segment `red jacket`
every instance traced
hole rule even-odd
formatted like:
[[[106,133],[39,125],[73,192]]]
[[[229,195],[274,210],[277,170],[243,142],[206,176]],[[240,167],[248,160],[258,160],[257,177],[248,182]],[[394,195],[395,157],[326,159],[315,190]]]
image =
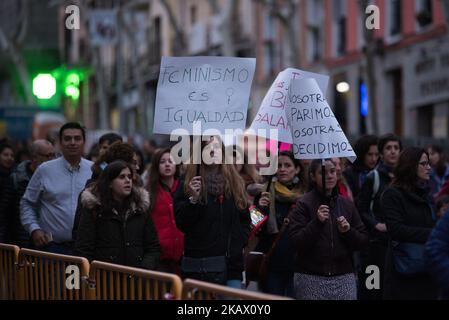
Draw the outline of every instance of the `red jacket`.
[[[157,196],[151,215],[158,235],[161,249],[161,253],[160,260],[170,260],[179,261],[183,253],[184,247],[184,235],[176,226],[173,204],[173,197],[172,195],[178,186],[179,180],[175,180],[174,184],[169,192],[159,184]]]
[[[437,199],[442,196],[445,195],[449,195],[449,179],[443,183],[443,184],[440,190],[436,195],[434,198]]]

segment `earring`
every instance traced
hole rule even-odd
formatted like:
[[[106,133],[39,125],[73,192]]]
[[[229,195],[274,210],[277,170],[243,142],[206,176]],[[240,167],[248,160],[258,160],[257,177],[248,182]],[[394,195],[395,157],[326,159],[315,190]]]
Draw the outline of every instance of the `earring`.
[[[293,180],[293,184],[295,184],[299,183],[300,180],[299,180],[298,176],[295,176]]]

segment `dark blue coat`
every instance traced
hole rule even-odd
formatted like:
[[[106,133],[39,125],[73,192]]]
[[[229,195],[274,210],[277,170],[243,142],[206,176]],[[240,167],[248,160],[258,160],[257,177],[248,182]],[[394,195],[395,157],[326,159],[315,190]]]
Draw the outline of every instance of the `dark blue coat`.
[[[442,290],[442,299],[449,299],[449,209],[438,223],[432,232],[430,237],[426,245],[426,250],[429,260],[429,269],[435,279],[436,279],[437,283]]]

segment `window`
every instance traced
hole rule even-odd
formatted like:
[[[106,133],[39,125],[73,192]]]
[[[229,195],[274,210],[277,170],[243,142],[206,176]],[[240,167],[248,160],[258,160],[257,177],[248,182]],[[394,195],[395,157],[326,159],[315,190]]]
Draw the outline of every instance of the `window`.
[[[197,10],[196,6],[191,6],[190,9],[190,18],[191,26],[195,25],[195,24],[197,20]]]
[[[388,30],[390,38],[391,37],[397,36],[401,34],[402,25],[401,8],[401,0],[389,0],[389,16],[388,14],[389,20],[388,18],[389,25]]]
[[[323,24],[323,13],[324,5],[322,0],[309,0],[307,4],[308,14],[307,12],[308,26],[307,34],[308,40],[308,48],[307,52],[308,56],[308,60],[312,62],[316,61],[320,59],[322,55],[322,31],[321,27]]]
[[[152,29],[150,32],[150,44],[149,48],[150,52],[150,56],[151,64],[156,64],[160,62],[161,54],[162,41],[161,40],[161,18],[159,17],[155,17],[153,21]]]
[[[263,37],[264,43],[264,77],[272,77],[275,72],[276,68],[276,46],[275,41],[277,33],[277,27],[276,22],[274,18],[267,9],[264,13],[264,17],[263,21],[264,25]]]
[[[334,39],[337,39],[334,43],[334,51],[338,57],[339,56],[344,55],[346,51],[346,0],[332,0],[333,8],[333,13]]]
[[[386,0],[386,19],[385,38],[386,44],[390,44],[398,42],[402,37],[402,0]]]
[[[272,15],[267,11],[265,11],[264,16],[264,40],[273,40],[276,38],[277,32],[276,24],[274,19]]]
[[[418,27],[418,31],[432,24],[433,20],[432,13],[432,0],[417,0],[416,5],[416,19]]]
[[[274,43],[270,41],[265,43],[264,48],[264,76],[267,77],[272,77],[275,72],[275,52]]]

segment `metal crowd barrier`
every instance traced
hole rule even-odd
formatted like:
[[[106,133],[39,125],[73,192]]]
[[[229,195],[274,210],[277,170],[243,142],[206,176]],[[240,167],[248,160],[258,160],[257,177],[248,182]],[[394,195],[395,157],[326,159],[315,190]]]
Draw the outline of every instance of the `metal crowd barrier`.
[[[91,265],[89,283],[89,288],[97,300],[163,300],[180,299],[182,292],[182,281],[177,275],[129,267],[102,262],[97,261],[93,261]]]
[[[182,298],[185,300],[226,300],[230,299],[251,300],[293,300],[293,299],[286,297],[255,292],[241,289],[237,289],[220,285],[210,283],[191,279],[186,279],[183,283],[183,293]]]
[[[172,299],[199,300],[235,299],[248,300],[291,300],[290,298],[228,287],[191,279],[187,279],[183,282],[177,275],[135,268],[102,262],[94,261],[90,265],[87,259],[80,257],[57,254],[27,249],[20,249],[16,245],[0,244],[0,300],[15,300],[19,299],[30,300],[168,300]]]
[[[0,300],[13,300],[18,298],[16,297],[20,294],[18,274],[17,269],[20,248],[14,245],[4,244],[0,243]]]
[[[18,298],[28,300],[86,300],[90,299],[87,288],[87,281],[89,273],[89,263],[87,259],[80,257],[57,254],[27,249],[21,249],[19,253],[19,278],[23,278],[23,291]]]

